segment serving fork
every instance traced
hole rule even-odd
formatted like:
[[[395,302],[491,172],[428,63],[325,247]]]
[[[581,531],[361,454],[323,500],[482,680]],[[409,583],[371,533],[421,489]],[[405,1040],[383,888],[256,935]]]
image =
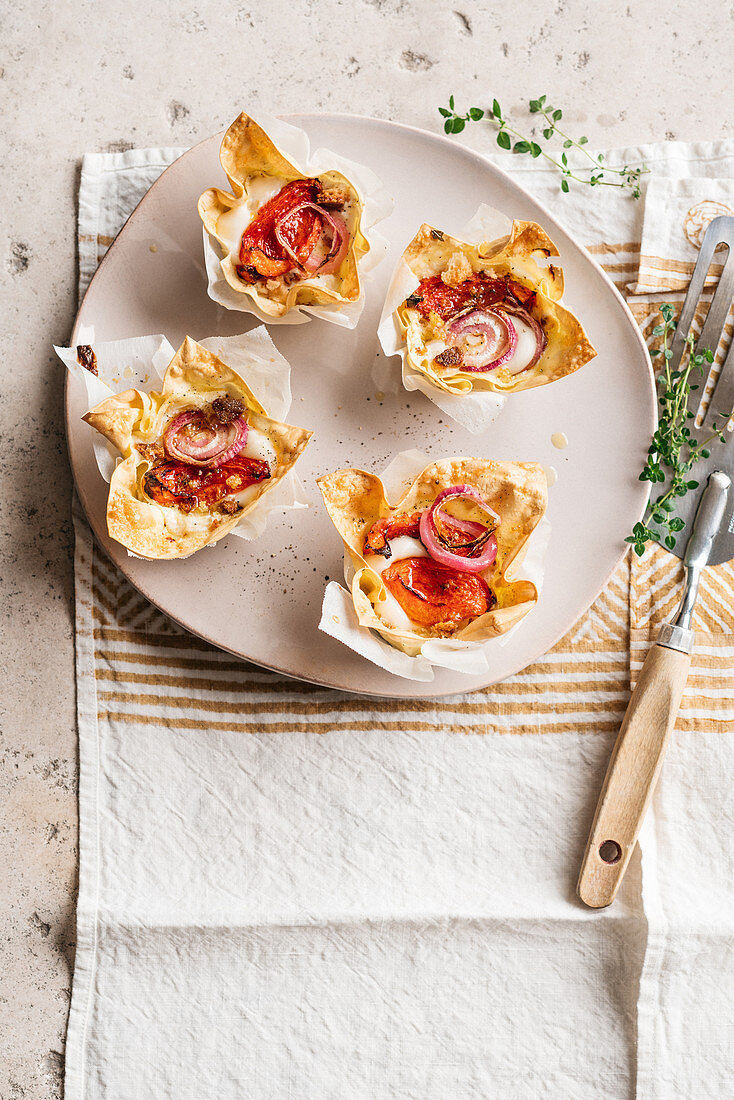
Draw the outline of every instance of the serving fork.
[[[734,559],[734,431],[722,446],[714,445],[708,458],[695,463],[699,487],[676,500],[676,514],[685,521],[686,540],[679,539],[671,552],[685,561],[685,581],[681,603],[672,621],[661,625],[656,642],[648,652],[626,712],[604,780],[578,880],[577,894],[588,905],[599,909],[612,903],[626,870],[656,784],[687,681],[695,638],[691,624],[702,568]],[[717,351],[734,297],[734,217],[724,216],[713,219],[706,232],[671,346],[670,370],[678,370],[714,254],[722,243],[727,247],[727,257],[696,346]],[[734,339],[717,378],[713,366],[708,378],[715,385],[706,409],[701,407],[705,384],[689,396],[689,409],[704,432],[713,430],[713,421],[725,424],[734,408]]]

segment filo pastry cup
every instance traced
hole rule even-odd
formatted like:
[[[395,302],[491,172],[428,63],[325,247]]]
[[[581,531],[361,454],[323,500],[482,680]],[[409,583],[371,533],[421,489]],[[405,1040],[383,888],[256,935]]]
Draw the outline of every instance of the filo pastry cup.
[[[109,397],[85,414],[84,420],[99,432],[119,451],[123,458],[112,474],[107,505],[107,523],[109,535],[139,557],[154,559],[184,558],[226,536],[285,478],[308,443],[312,432],[270,418],[243,378],[211,352],[187,337],[166,369],[160,392],[134,389]],[[148,449],[161,439],[168,423],[182,412],[201,409],[223,395],[240,400],[250,430],[260,433],[276,460],[268,478],[249,486],[237,499],[238,511],[232,514],[201,506],[187,513],[174,506],[166,506],[150,498],[144,490],[144,477],[153,466]]]
[[[492,609],[467,623],[448,637],[453,640],[481,645],[510,631],[538,602],[538,589],[532,581],[517,577],[528,540],[543,517],[547,503],[547,484],[542,465],[535,463],[504,462],[474,458],[448,458],[428,464],[397,502],[389,502],[381,478],[360,469],[343,469],[321,477],[318,482],[328,514],[342,539],[351,578],[349,588],[359,624],[364,630],[374,630],[392,646],[413,657],[419,655],[426,642],[447,638],[446,632],[438,634],[429,629],[397,629],[385,622],[380,613],[388,594],[379,573],[370,567],[364,555],[364,539],[375,522],[397,513],[409,513],[429,508],[440,492],[452,486],[468,485],[477,490],[484,501],[501,517],[496,533],[498,549],[495,565],[481,574],[497,598]]]
[[[279,120],[270,120],[265,128],[244,112],[226,130],[220,150],[220,160],[232,191],[211,187],[202,194],[197,205],[205,231],[205,246],[210,296],[227,307],[253,312],[267,323],[297,322],[310,319],[301,310],[348,327],[356,325],[363,298],[360,271],[374,265],[384,252],[384,242],[368,240],[367,229],[389,213],[393,204],[372,171],[321,149],[310,157],[305,133]],[[345,196],[337,212],[349,230],[349,246],[338,270],[328,274],[301,272],[294,280],[289,273],[271,278],[259,278],[252,284],[242,277],[239,250],[243,232],[250,225],[262,205],[288,183],[316,178],[324,192]],[[294,152],[288,157],[278,145],[289,146]],[[277,145],[271,134],[277,134]]]

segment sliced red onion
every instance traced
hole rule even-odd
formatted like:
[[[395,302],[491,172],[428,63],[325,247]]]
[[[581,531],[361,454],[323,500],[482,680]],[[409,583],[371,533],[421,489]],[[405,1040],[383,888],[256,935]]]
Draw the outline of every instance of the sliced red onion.
[[[448,514],[444,514],[439,517],[438,525],[442,527],[452,529],[467,537],[466,545],[482,537],[486,532],[486,527],[482,524],[476,521],[462,520],[457,517]]]
[[[214,467],[221,466],[239,453],[246,441],[248,433],[248,425],[244,417],[239,417],[223,426],[212,426],[199,410],[191,410],[181,414],[173,420],[164,433],[165,448],[172,457],[189,464],[206,467]],[[195,425],[192,431],[189,425]]]
[[[448,326],[448,342],[451,347],[461,345],[463,356],[462,369],[471,372],[483,372],[497,368],[512,358],[517,344],[517,332],[509,318],[495,309],[477,309],[460,316]],[[476,348],[467,342],[467,336],[478,335],[482,337],[482,342]]]
[[[450,487],[439,493],[431,507],[422,513],[420,521],[420,537],[429,553],[434,560],[463,572],[478,573],[492,567],[496,559],[498,548],[497,539],[493,530],[473,521],[461,520],[453,516],[440,515],[444,505],[451,498],[462,497],[470,500],[485,512],[496,528],[500,522],[500,517],[483,499],[477,490],[465,484]],[[439,528],[440,524],[457,529],[472,537],[462,548],[476,547],[481,551],[474,556],[466,557],[447,547]]]
[[[330,250],[325,262],[318,267],[319,274],[333,274],[337,272],[342,264],[349,248],[350,236],[348,227],[344,219],[328,211],[324,211],[324,216],[331,226],[333,234]]]
[[[292,260],[311,274],[330,274],[336,272],[342,264],[349,245],[349,231],[344,219],[310,201],[304,201],[293,207],[284,217],[276,219],[274,229],[276,238]],[[282,229],[283,225],[291,217],[305,209],[310,209],[316,212],[322,220],[322,232],[316,244],[305,261],[301,261],[286,239]],[[332,237],[327,253],[323,255],[322,243],[325,235],[323,229],[324,221],[332,231]]]
[[[528,326],[532,330],[536,340],[536,351],[533,357],[527,365],[522,369],[528,369],[535,365],[545,350],[547,343],[547,338],[539,322],[526,310],[520,306],[515,306],[506,302],[502,306],[503,310],[516,316]]]

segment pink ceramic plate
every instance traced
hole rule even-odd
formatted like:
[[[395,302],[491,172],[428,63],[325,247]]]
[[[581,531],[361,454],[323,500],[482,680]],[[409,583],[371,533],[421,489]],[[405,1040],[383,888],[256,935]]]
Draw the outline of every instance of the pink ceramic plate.
[[[105,518],[107,488],[94,463],[91,431],[80,419],[86,407],[82,385],[70,379],[67,394],[67,427],[72,467],[82,504],[101,545],[133,585],[174,620],[217,646],[253,662],[291,676],[346,690],[386,696],[435,696],[474,690],[512,675],[545,653],[594,600],[625,550],[623,539],[643,510],[647,488],[637,480],[655,419],[654,386],[644,343],[629,311],[607,277],[540,204],[481,156],[442,137],[381,120],[337,115],[296,117],[316,148],[323,145],[371,166],[395,198],[395,213],[379,227],[390,242],[390,255],[368,279],[366,308],[354,332],[315,319],[301,326],[272,326],[270,334],[293,366],[291,421],[316,433],[297,470],[313,499],[313,508],[270,520],[265,535],[253,544],[230,538],[179,563],[135,560],[107,536]],[[342,545],[323,509],[315,480],[323,472],[350,465],[380,472],[398,450],[421,448],[432,456],[471,455],[538,461],[558,468],[558,482],[551,490],[548,515],[553,527],[540,603],[506,644],[497,648],[491,677],[468,676],[438,668],[433,683],[414,683],[381,671],[317,629],[326,578],[342,579]],[[451,422],[421,394],[400,392],[379,402],[371,373],[380,351],[375,333],[386,284],[396,259],[421,222],[457,227],[468,221],[482,201],[512,216],[541,222],[559,247],[566,280],[566,301],[584,323],[599,356],[567,380],[511,397],[498,421],[476,437]],[[83,300],[72,341],[80,325],[93,325],[99,341],[163,332],[176,347],[184,336],[232,335],[255,326],[250,315],[223,310],[207,298],[197,197],[207,186],[225,182],[218,160],[219,135],[200,143],[174,163],[145,196],[102,262]],[[551,433],[566,432],[570,445],[561,453],[551,445]]]

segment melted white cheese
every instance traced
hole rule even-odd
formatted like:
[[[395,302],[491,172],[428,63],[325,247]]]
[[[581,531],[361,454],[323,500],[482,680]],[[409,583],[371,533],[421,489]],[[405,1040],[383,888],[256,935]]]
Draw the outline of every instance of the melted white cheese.
[[[245,446],[240,453],[246,457],[263,460],[269,464],[272,477],[278,462],[277,454],[268,436],[264,433],[249,427],[247,440]],[[231,497],[243,505],[247,505],[257,494],[264,482],[257,482]]]
[[[162,515],[164,524],[168,532],[176,538],[195,530],[205,531],[210,529],[214,524],[211,514],[208,510],[204,511],[193,511],[189,513],[184,513],[174,506],[167,506],[153,505],[159,508]]]
[[[388,559],[380,555],[366,555],[365,559],[370,568],[377,573],[381,574],[386,567],[396,561],[408,558],[429,556],[425,547],[420,540],[407,536],[399,536],[389,541],[392,556]],[[386,625],[398,629],[416,630],[417,626],[405,612],[399,602],[385,589],[385,599],[379,601],[374,610]]]
[[[396,561],[412,557],[429,557],[428,553],[421,540],[408,536],[398,536],[389,540],[389,547],[392,555],[388,558],[381,555],[367,555],[365,559],[370,567],[376,572],[381,574],[385,568]]]
[[[394,629],[414,631],[417,627],[404,611],[396,599],[385,589],[384,598],[374,605],[375,612],[385,625]]]
[[[271,471],[277,463],[277,454],[270,440],[267,435],[249,426],[246,444],[240,453],[247,457],[267,461],[271,467]]]
[[[531,327],[514,315],[511,319],[517,333],[517,344],[513,355],[503,366],[512,374],[517,374],[526,369],[535,354],[537,346],[536,338]]]
[[[263,482],[256,482],[239,493],[233,495],[229,498],[237,501],[240,505],[245,506],[254,498],[255,498]]]

